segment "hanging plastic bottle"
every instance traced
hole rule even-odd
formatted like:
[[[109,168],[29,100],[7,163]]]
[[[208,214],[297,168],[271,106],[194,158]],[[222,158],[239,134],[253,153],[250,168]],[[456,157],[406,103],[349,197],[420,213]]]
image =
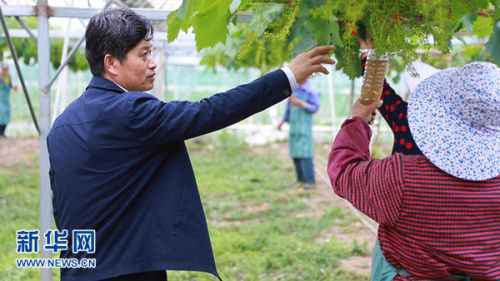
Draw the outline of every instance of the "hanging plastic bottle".
[[[366,61],[362,87],[361,92],[360,102],[365,105],[370,104],[379,100],[383,90],[385,75],[387,70],[388,62],[388,58],[384,56],[377,55],[374,50],[370,50],[367,57],[367,61]]]

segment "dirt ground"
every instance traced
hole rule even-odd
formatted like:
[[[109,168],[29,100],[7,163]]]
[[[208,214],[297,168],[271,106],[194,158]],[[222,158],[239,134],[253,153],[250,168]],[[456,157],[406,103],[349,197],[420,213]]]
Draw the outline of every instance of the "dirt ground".
[[[315,189],[311,190],[312,196],[308,197],[307,202],[310,212],[302,215],[312,217],[319,218],[331,208],[339,208],[350,214],[357,217],[352,225],[348,227],[334,226],[320,234],[316,239],[317,243],[323,244],[334,238],[344,242],[348,245],[355,243],[359,245],[367,245],[368,252],[366,256],[355,256],[342,261],[340,266],[343,270],[364,275],[369,276],[371,267],[371,254],[376,238],[376,233],[372,232],[378,228],[375,223],[361,213],[353,211],[348,202],[339,197],[333,192],[326,172],[327,156],[324,149],[316,149],[314,159],[317,185]],[[286,161],[291,161],[288,155],[288,148],[286,143],[275,143],[270,146],[270,150],[275,152],[275,155]],[[269,147],[257,147],[253,149],[258,153],[269,153]],[[327,143],[327,150],[329,146]]]
[[[0,167],[8,168],[16,166],[20,164],[30,166],[35,164],[35,154],[36,156],[39,149],[39,140],[34,138],[0,138]]]

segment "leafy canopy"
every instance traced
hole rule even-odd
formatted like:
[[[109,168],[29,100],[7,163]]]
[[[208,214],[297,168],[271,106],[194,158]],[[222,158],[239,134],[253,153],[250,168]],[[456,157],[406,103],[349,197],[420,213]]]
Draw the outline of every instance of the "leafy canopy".
[[[478,37],[490,37],[488,48],[491,58],[500,63],[499,47],[500,43],[499,10],[500,0],[289,0],[285,1],[245,0],[184,0],[180,8],[169,15],[168,22],[168,40],[173,41],[181,31],[187,32],[191,27],[195,35],[197,50],[203,50],[203,63],[213,67],[220,65],[230,68],[257,67],[264,71],[278,66],[298,53],[320,44],[333,44],[337,47],[335,53],[338,62],[337,67],[351,77],[355,77],[361,74],[359,55],[360,50],[359,39],[371,39],[377,53],[399,58],[403,66],[417,58],[419,53],[435,49],[445,53],[449,52],[451,39],[459,32],[464,31],[468,25]]]

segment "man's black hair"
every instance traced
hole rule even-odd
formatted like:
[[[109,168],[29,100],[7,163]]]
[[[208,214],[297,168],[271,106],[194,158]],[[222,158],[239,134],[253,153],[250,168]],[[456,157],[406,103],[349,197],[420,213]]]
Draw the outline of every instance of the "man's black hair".
[[[143,40],[150,41],[153,36],[153,27],[150,21],[129,9],[123,9],[108,9],[93,16],[90,20],[85,33],[86,43],[86,57],[93,75],[100,76],[104,73],[104,58],[107,53],[121,61],[126,58],[127,53],[136,46]]]

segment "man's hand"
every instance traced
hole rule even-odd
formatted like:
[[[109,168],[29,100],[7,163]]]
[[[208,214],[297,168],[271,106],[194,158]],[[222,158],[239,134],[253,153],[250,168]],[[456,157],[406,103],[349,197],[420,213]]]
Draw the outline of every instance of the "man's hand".
[[[352,111],[352,116],[350,117],[359,117],[363,119],[365,121],[370,124],[372,123],[376,112],[375,113],[376,108],[380,105],[380,102],[376,101],[371,104],[367,105],[363,105],[358,99],[353,105],[352,108],[351,113]]]
[[[320,72],[326,74],[330,73],[328,71],[322,64],[333,64],[336,62],[330,58],[329,54],[334,50],[335,46],[320,46],[312,49],[306,52],[300,54],[293,59],[288,66],[295,76],[296,81],[299,85],[304,83],[313,73]]]

